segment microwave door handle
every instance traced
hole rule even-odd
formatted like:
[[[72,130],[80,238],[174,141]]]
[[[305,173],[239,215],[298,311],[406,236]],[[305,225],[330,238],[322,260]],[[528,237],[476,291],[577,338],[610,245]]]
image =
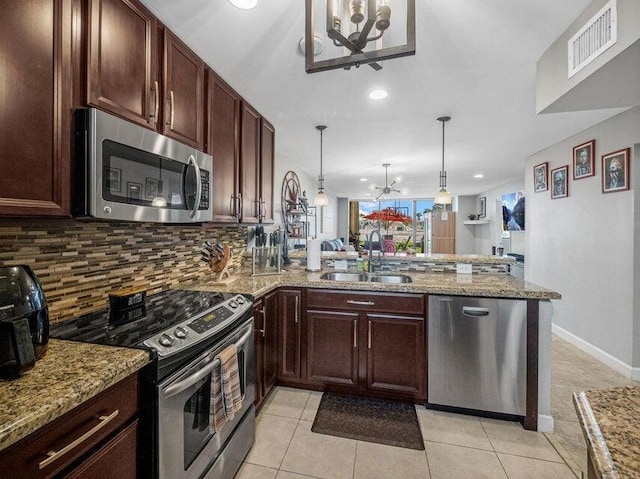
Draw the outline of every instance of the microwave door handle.
[[[192,375],[178,382],[171,385],[164,390],[164,398],[170,398],[182,392],[208,375],[217,367],[219,367],[221,363],[219,358],[217,358]],[[240,348],[252,334],[253,330],[251,329],[236,342],[236,346]]]
[[[202,191],[202,181],[200,169],[192,154],[191,154],[187,163],[190,164],[194,167],[196,174],[197,187],[196,188],[196,197],[194,201],[194,205],[193,210],[189,211],[189,215],[192,219],[196,216],[200,204]]]

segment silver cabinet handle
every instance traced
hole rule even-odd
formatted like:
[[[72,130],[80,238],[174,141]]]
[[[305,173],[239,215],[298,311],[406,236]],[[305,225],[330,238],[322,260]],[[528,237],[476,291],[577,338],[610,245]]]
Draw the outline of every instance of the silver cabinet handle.
[[[237,215],[238,221],[240,221],[242,216],[243,210],[243,204],[242,193],[238,193],[238,211]]]
[[[295,323],[298,323],[299,317],[299,297],[297,296],[295,296],[295,304],[294,319]]]
[[[489,308],[473,307],[464,306],[463,309],[463,314],[469,316],[479,317],[484,316],[488,316],[489,314]]]
[[[159,107],[159,88],[158,81],[154,81],[154,88],[153,88],[155,100],[154,105],[154,111],[150,116],[155,119],[156,123],[158,121]]]
[[[51,451],[47,453],[48,458],[39,463],[39,469],[41,470],[50,464],[54,462],[87,440],[101,430],[119,414],[119,410],[116,410],[107,416],[101,416],[98,418],[100,422],[84,434],[73,441],[58,451]]]
[[[196,191],[196,197],[194,201],[194,205],[193,210],[188,212],[189,216],[193,219],[196,215],[200,204],[202,192],[202,181],[200,169],[193,155],[190,155],[188,162],[188,164],[192,164],[195,170],[196,174],[196,180],[197,184]]]
[[[357,348],[357,319],[355,319],[353,320],[354,336],[354,348]]]
[[[235,199],[236,199],[235,195],[232,194],[230,197],[230,204],[229,202],[231,216],[235,218],[236,218],[236,210],[235,212],[236,203]]]
[[[262,315],[262,321],[263,329],[260,330],[261,333],[263,338],[265,337],[266,333],[266,306],[264,306],[260,311]]]
[[[170,105],[170,120],[168,124],[169,124],[171,130],[173,130],[174,126],[174,116],[175,108],[174,97],[174,93],[172,89],[169,93]]]
[[[374,306],[375,304],[374,302],[370,301],[365,301],[351,300],[347,300],[347,303],[350,304],[357,305]]]
[[[371,327],[372,323],[370,319],[368,322],[368,349],[371,349],[371,335],[372,337]]]

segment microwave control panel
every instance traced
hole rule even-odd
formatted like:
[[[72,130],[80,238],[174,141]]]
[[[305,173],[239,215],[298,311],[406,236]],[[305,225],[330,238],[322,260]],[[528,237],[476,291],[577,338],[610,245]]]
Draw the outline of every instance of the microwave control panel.
[[[210,178],[209,171],[205,170],[201,170],[201,180],[202,184],[200,204],[198,210],[205,210],[209,209],[210,193]]]

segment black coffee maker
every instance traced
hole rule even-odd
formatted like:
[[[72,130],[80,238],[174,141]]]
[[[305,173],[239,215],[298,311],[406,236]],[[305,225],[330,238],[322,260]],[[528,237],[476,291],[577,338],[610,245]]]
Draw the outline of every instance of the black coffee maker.
[[[8,267],[0,267],[0,376],[13,378],[32,368],[37,360],[45,354],[49,337],[49,324],[48,309],[42,288],[35,274],[28,265]]]

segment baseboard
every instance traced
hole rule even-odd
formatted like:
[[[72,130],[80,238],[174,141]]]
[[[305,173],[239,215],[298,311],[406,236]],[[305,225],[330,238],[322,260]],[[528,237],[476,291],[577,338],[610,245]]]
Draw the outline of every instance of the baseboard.
[[[640,368],[635,368],[627,364],[615,357],[599,348],[571,333],[556,324],[552,324],[552,332],[558,336],[604,364],[618,372],[624,376],[635,381],[640,381]]]
[[[538,432],[552,433],[554,428],[554,420],[552,416],[548,415],[538,415]]]

